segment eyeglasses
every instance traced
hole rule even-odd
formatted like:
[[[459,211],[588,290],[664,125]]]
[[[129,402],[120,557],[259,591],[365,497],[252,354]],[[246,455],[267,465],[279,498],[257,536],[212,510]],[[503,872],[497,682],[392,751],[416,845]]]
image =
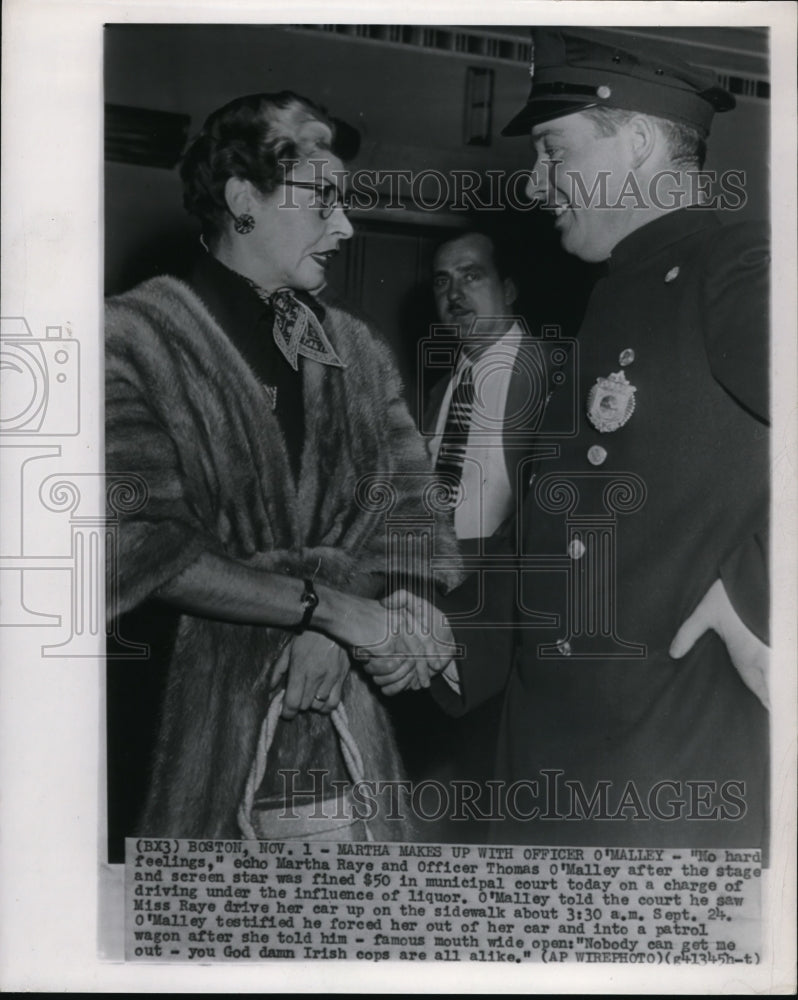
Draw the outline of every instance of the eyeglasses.
[[[321,185],[310,182],[305,182],[289,180],[285,180],[283,185],[314,190],[318,196],[312,199],[310,207],[318,208],[322,219],[327,220],[337,207],[346,212],[351,207],[349,199],[333,184]]]

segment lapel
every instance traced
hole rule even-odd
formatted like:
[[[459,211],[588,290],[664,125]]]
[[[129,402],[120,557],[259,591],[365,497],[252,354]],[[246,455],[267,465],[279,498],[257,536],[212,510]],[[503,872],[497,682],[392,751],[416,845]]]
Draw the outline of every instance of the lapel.
[[[434,434],[439,417],[442,404],[448,387],[451,381],[451,377],[444,376],[434,385],[428,396],[427,404],[424,409],[422,425],[421,431],[427,436],[430,436]]]
[[[521,412],[529,405],[530,381],[528,372],[539,370],[540,360],[537,346],[531,335],[525,335],[522,339],[514,362],[508,390],[504,418],[504,427],[513,415]],[[525,432],[522,441],[503,438],[503,446],[506,464],[514,492],[520,491],[522,496],[526,491],[528,476],[520,485],[518,481],[519,464],[531,451],[535,440],[534,427],[539,423],[542,413],[536,405],[530,410],[528,418],[517,430]],[[547,394],[550,374],[547,370],[539,386],[541,391]]]

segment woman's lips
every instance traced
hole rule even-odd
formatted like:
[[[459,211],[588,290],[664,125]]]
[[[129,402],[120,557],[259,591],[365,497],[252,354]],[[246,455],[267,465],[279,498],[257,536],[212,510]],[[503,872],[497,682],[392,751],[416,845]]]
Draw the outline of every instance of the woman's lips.
[[[314,253],[310,256],[323,268],[327,268],[333,259],[338,253],[337,249],[327,251]]]

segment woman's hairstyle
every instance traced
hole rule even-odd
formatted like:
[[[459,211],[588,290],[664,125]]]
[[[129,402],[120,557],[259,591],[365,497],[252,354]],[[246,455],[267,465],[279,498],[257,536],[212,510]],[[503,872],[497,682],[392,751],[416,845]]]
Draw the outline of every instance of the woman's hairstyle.
[[[183,199],[186,210],[199,219],[206,238],[216,239],[230,215],[225,198],[225,184],[231,176],[248,180],[264,195],[273,192],[284,179],[289,162],[306,159],[317,151],[331,149],[335,140],[336,124],[322,109],[309,100],[289,91],[273,94],[258,94],[237,98],[211,114],[198,135],[192,140],[182,159],[180,173],[183,184]],[[329,138],[314,131],[312,139],[299,140],[299,133],[303,125],[316,120],[329,130]]]

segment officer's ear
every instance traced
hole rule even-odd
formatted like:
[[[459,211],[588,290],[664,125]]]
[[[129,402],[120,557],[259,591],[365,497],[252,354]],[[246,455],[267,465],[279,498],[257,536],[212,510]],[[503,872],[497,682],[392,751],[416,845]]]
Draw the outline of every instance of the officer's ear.
[[[657,146],[660,139],[660,133],[654,122],[648,115],[634,115],[623,127],[626,132],[632,160],[632,166],[638,169],[651,155]]]
[[[518,295],[517,287],[513,279],[508,277],[503,280],[504,300],[504,304],[509,307],[513,305],[517,299]]]

